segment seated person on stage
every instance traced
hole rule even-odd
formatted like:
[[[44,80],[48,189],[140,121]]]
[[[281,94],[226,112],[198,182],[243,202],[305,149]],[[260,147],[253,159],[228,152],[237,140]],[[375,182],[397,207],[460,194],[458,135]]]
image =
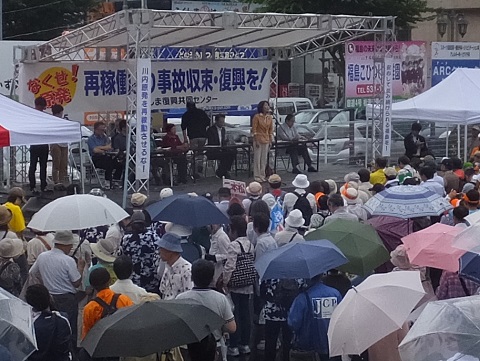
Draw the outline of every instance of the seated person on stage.
[[[312,162],[308,152],[308,147],[304,144],[293,144],[287,147],[286,151],[290,156],[293,168],[292,173],[296,174],[300,174],[302,172],[298,169],[299,161],[298,156],[301,155],[308,167],[308,172],[317,172],[317,170],[312,166]],[[288,114],[285,119],[285,122],[279,126],[277,132],[277,136],[279,140],[293,142],[301,140],[301,137],[298,132],[295,126],[295,116],[291,114]]]
[[[106,134],[106,125],[102,122],[96,122],[94,125],[94,132],[88,139],[88,145],[90,154],[93,162],[96,168],[103,169],[105,170],[105,180],[111,183],[113,180],[120,181],[123,169],[122,164],[107,154],[105,153],[113,149],[110,140]],[[115,172],[112,179],[112,174],[115,169]],[[109,188],[109,183],[105,186]]]
[[[216,170],[216,174],[219,178],[223,177],[229,178],[229,172],[235,159],[236,155],[236,149],[217,149],[213,151],[207,152],[208,159],[215,159],[219,160],[218,170]],[[207,139],[208,145],[224,146],[228,145],[228,139],[226,135],[225,124],[225,114],[217,114],[215,117],[215,124],[207,129]]]
[[[187,182],[187,163],[186,152],[189,150],[188,143],[183,143],[180,139],[176,133],[176,126],[173,124],[167,124],[166,129],[166,134],[163,139],[162,143],[162,147],[168,147],[172,148],[168,151],[168,155],[172,156],[173,161],[177,164],[178,176],[178,182],[186,184]],[[169,167],[168,166],[165,173],[170,172]]]

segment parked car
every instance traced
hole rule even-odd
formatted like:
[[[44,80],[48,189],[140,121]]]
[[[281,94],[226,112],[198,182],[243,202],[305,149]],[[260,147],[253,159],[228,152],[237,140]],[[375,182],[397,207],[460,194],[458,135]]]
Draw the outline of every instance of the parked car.
[[[283,123],[285,118],[288,114],[294,114],[300,111],[305,110],[314,109],[313,105],[310,99],[306,98],[300,98],[286,97],[284,98],[270,98],[269,103],[278,122]]]
[[[299,133],[307,138],[312,138],[319,129],[324,122],[330,122],[340,110],[332,109],[315,109],[313,110],[305,110],[295,113],[295,122],[297,129]]]

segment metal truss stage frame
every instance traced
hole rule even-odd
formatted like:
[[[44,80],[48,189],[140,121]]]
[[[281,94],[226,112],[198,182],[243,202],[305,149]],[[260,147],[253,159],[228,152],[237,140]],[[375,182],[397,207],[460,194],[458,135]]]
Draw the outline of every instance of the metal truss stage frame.
[[[350,41],[368,36],[376,41],[375,64],[381,72],[374,82],[382,82],[385,76],[384,58],[388,52],[387,42],[393,39],[395,31],[395,17],[303,14],[166,11],[141,9],[132,9],[118,12],[81,28],[70,31],[41,45],[22,48],[22,57],[18,61],[26,63],[32,62],[99,61],[129,61],[129,70],[133,87],[136,86],[137,66],[134,60],[147,58],[156,61],[180,60],[185,61],[249,59],[253,52],[243,51],[240,56],[237,49],[266,49],[266,56],[273,64],[271,87],[273,93],[278,94],[278,61],[294,59]],[[135,116],[137,106],[135,93],[126,97],[127,119],[130,131],[127,140],[127,150],[135,139],[135,126],[129,120]],[[148,179],[131,181],[125,176],[124,203],[128,193],[134,191],[144,191],[148,193]],[[376,122],[374,135],[375,143],[372,156],[377,155],[383,127],[381,123]],[[379,113],[383,116],[382,87],[373,98]],[[135,170],[135,153],[133,150],[128,157],[127,169]],[[86,48],[98,50],[87,55]]]

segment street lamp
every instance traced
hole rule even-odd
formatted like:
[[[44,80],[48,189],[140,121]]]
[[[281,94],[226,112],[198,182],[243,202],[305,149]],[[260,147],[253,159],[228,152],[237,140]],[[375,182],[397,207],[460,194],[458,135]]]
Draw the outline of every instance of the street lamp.
[[[462,38],[466,35],[467,31],[468,25],[469,24],[465,17],[463,13],[459,13],[457,16],[456,21],[457,19],[457,29]]]
[[[450,41],[455,41],[455,28],[462,38],[466,35],[468,27],[468,22],[463,13],[457,13],[453,10],[447,12],[442,12],[437,15],[437,28],[439,35],[443,38],[447,31],[450,24]]]

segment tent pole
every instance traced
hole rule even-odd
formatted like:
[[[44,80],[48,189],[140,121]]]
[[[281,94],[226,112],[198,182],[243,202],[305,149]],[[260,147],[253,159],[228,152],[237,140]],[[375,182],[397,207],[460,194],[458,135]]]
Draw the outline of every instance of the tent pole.
[[[460,131],[461,129],[460,124],[457,124],[457,157],[459,158],[461,157],[460,144],[461,144]]]
[[[81,192],[83,194],[85,194],[85,176],[84,161],[83,156],[84,158],[83,151],[84,151],[83,146],[83,140],[81,139],[79,143],[80,164]]]
[[[465,123],[464,128],[464,162],[467,162],[468,158],[468,143],[467,145],[468,138],[467,140],[468,134],[468,127]]]
[[[446,138],[446,142],[445,157],[449,158],[448,157],[449,141],[449,125],[447,122],[446,136],[447,134]]]

